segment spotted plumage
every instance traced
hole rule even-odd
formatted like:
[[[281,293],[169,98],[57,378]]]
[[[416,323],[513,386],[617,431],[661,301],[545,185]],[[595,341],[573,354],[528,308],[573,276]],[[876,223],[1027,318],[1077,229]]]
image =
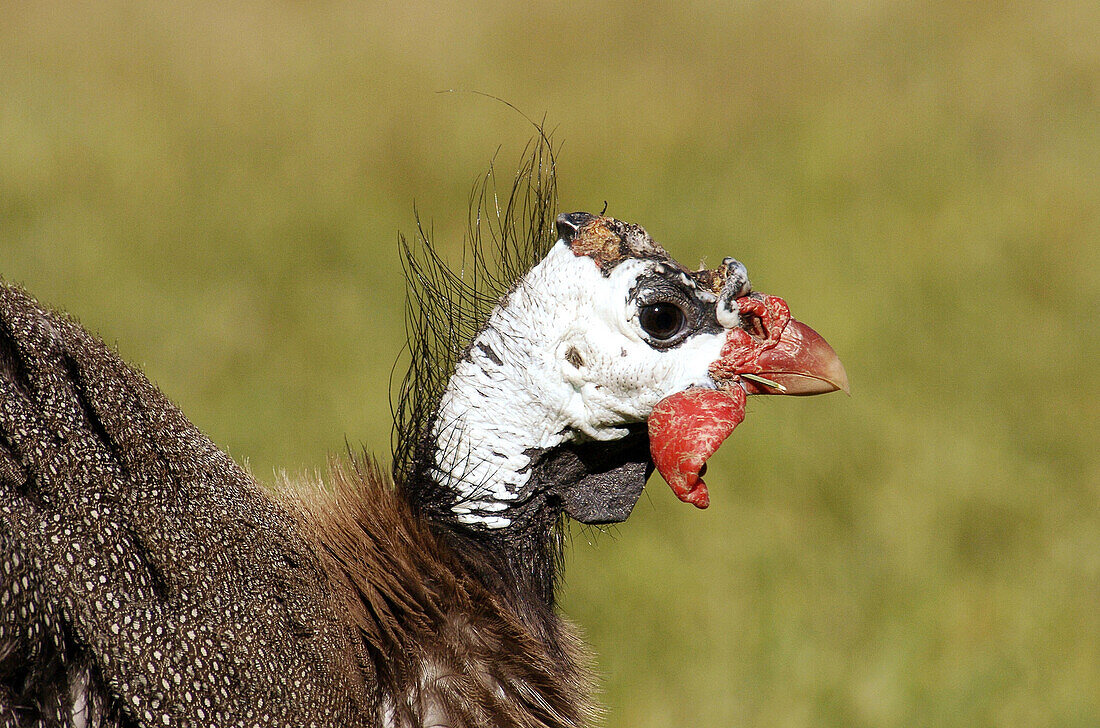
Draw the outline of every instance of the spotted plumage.
[[[0,601],[15,608],[0,610],[0,678],[6,722],[53,725],[248,725],[285,723],[347,725],[369,708],[371,698],[361,679],[338,666],[354,655],[353,636],[328,606],[333,589],[312,546],[298,533],[292,513],[264,493],[251,478],[204,436],[142,376],[72,321],[47,311],[19,289],[6,285],[0,296],[0,539],[4,573]]]

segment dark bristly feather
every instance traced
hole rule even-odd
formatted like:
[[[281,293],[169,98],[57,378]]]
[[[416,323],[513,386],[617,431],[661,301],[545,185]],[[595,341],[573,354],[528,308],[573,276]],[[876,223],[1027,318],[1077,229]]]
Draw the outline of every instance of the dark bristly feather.
[[[402,236],[400,242],[407,285],[406,319],[410,364],[396,400],[392,441],[394,480],[414,505],[430,508],[445,506],[452,494],[438,489],[426,475],[431,455],[430,428],[448,379],[491,312],[521,276],[545,256],[557,238],[555,230],[556,198],[555,150],[551,139],[537,123],[538,135],[524,151],[518,171],[502,193],[494,164],[473,188],[470,196],[469,215],[460,268],[456,271],[443,258],[418,215],[417,233],[412,241]]]
[[[561,513],[543,514],[531,520],[530,527],[499,534],[463,528],[452,517],[455,493],[429,476],[434,450],[460,434],[455,423],[437,422],[440,399],[459,359],[463,358],[491,312],[531,268],[543,259],[557,239],[555,146],[541,124],[535,123],[538,134],[524,149],[518,169],[510,180],[500,180],[494,163],[472,189],[460,267],[455,268],[444,259],[418,214],[417,235],[412,239],[400,238],[408,290],[406,316],[410,364],[393,409],[394,416],[392,472],[395,485],[416,514],[437,526],[437,535],[466,560],[465,568],[484,583],[491,585],[519,612],[546,646],[565,660],[567,637],[558,630],[560,621],[553,607],[556,578],[563,561],[564,531]]]

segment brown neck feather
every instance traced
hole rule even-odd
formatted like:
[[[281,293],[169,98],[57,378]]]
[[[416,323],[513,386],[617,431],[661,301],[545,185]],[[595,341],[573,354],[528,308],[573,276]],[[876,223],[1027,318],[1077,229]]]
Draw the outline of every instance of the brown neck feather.
[[[333,466],[329,490],[317,483],[283,489],[305,521],[302,532],[315,534],[315,546],[333,583],[337,609],[348,612],[362,640],[360,659],[364,682],[375,693],[380,719],[388,714],[394,726],[446,725],[454,728],[480,726],[583,726],[593,718],[586,656],[570,625],[553,610],[552,603],[519,598],[522,588],[515,584],[524,564],[499,560],[502,551],[440,524],[431,525],[417,515],[372,460],[362,459]]]

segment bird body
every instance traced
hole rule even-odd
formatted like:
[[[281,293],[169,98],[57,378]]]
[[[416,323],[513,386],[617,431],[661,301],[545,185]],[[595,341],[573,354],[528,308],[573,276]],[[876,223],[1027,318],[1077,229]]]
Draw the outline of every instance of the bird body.
[[[638,226],[583,212],[551,217],[552,196],[539,181],[528,187],[531,267],[515,280],[501,280],[498,302],[475,327],[413,315],[413,353],[443,353],[415,360],[398,405],[393,477],[366,455],[335,463],[326,483],[286,482],[275,493],[265,490],[194,426],[143,376],[71,319],[48,310],[15,286],[0,288],[0,724],[20,726],[175,726],[570,727],[594,720],[586,652],[554,604],[566,516],[588,524],[625,521],[655,466],[684,501],[706,506],[703,462],[744,416],[744,396],[791,387],[808,394],[847,386],[835,355],[810,329],[791,319],[782,300],[752,294],[743,265],[729,258],[717,270],[690,271],[680,266]],[[410,280],[430,292],[447,275],[409,257]],[[483,301],[483,289],[453,289],[460,300]]]

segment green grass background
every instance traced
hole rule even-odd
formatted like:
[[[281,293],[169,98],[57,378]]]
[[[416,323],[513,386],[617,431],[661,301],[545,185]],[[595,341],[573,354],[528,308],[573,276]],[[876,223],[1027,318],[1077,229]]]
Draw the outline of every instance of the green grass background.
[[[404,338],[397,230],[412,231],[414,202],[447,248],[458,250],[470,187],[493,156],[507,175],[531,129],[505,106],[470,94],[437,94],[442,88],[476,89],[503,97],[556,130],[562,210],[600,210],[641,224],[687,264],[734,255],[748,264],[756,288],[783,296],[840,351],[852,381],[852,398],[760,399],[710,467],[713,506],[703,513],[682,504],[655,478],[630,521],[609,533],[575,528],[563,604],[598,651],[608,726],[1098,726],[1100,716],[1100,4],[1093,2],[543,2],[185,2],[0,2],[0,274],[76,315],[147,372],[205,431],[268,482],[274,468],[314,469],[349,442],[388,452],[388,377]]]

